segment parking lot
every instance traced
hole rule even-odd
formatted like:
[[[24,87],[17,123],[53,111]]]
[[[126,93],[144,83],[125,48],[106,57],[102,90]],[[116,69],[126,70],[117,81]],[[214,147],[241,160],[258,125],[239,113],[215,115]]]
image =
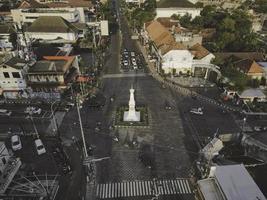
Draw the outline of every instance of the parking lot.
[[[120,63],[121,69],[125,72],[136,70],[142,70],[143,68],[143,61],[142,63],[143,58],[141,54],[139,54],[134,51],[130,51],[125,48],[125,49],[122,50],[121,55],[121,59]]]

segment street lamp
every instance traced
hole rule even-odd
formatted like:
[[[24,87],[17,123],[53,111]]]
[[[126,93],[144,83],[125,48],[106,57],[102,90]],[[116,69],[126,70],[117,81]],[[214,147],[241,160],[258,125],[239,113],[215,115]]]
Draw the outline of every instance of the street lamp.
[[[245,116],[243,119],[242,130],[242,134],[244,131],[244,127],[247,119],[246,118]]]
[[[54,114],[53,105],[57,102],[59,102],[59,100],[56,100],[51,104],[50,109],[52,114],[53,122],[53,130],[55,130],[59,136],[58,125],[56,121],[55,115]]]

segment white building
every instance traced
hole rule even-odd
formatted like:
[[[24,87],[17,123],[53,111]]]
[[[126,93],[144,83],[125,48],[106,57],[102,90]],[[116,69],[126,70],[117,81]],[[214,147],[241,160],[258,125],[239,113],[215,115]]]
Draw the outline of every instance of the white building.
[[[59,40],[60,43],[64,42],[65,43],[75,43],[79,36],[79,30],[73,25],[61,17],[45,16],[41,16],[43,17],[40,17],[36,20],[28,27],[26,33],[25,31],[26,36],[29,41],[38,40],[45,40],[43,41],[50,40]]]
[[[25,75],[27,68],[27,66],[26,61],[16,57],[14,57],[9,60],[5,62],[0,65],[0,87],[1,87],[3,91],[3,95],[7,98],[11,99],[15,99],[19,97],[27,97]]]
[[[125,0],[126,3],[131,3],[140,4],[145,2],[145,0]]]
[[[204,200],[255,200],[267,200],[250,175],[246,169],[243,164],[240,165],[235,165],[215,166],[211,167],[209,177],[205,179],[201,180],[197,182],[199,194],[199,198],[197,199]]]
[[[191,73],[192,67],[193,55],[187,50],[170,50],[170,51],[163,55],[162,58],[162,69],[164,72],[165,73],[173,73],[182,74]]]
[[[12,36],[16,37],[16,34],[14,29],[12,25],[10,24],[4,24],[0,25],[0,51],[9,51],[13,49],[13,45],[11,41],[10,40]]]
[[[183,16],[187,14],[191,15],[191,16],[193,20],[196,16],[200,16],[200,11],[201,13],[202,8],[197,8],[192,2],[185,0],[174,1],[170,0],[161,0],[157,2],[156,14],[156,18],[163,17],[170,17],[174,14],[178,15]]]
[[[75,8],[65,7],[63,8],[35,8],[19,9],[15,9],[11,10],[11,14],[15,23],[19,25],[26,23],[31,23],[35,21],[38,17],[43,16],[56,16],[64,18],[66,20],[71,23],[80,22],[84,23],[85,22],[85,18],[84,9],[80,7],[81,8]]]

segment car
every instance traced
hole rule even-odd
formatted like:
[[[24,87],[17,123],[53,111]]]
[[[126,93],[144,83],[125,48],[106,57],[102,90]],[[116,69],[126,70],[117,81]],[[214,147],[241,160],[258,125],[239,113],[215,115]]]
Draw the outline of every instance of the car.
[[[190,111],[190,113],[198,115],[203,115],[204,113],[203,112],[203,108],[199,107],[200,108],[192,108]]]
[[[126,60],[123,61],[124,66],[128,66],[128,61]]]
[[[13,135],[11,138],[11,145],[13,150],[16,151],[22,149],[22,146],[20,138],[18,135]]]
[[[41,108],[33,107],[27,107],[24,112],[24,113],[31,114],[41,114],[41,110],[42,112]]]
[[[42,155],[42,154],[46,153],[46,150],[41,140],[42,139],[37,139],[34,141],[35,145],[38,155]]]
[[[12,112],[5,109],[0,109],[0,116],[9,116],[13,113]]]
[[[132,58],[132,63],[133,65],[137,65],[136,60],[135,58]]]
[[[263,129],[259,126],[254,126],[254,131],[257,131],[258,132],[262,130]]]
[[[131,52],[131,56],[134,57],[135,57],[135,52]]]
[[[171,110],[172,108],[169,102],[167,101],[165,101],[165,109],[167,110]]]

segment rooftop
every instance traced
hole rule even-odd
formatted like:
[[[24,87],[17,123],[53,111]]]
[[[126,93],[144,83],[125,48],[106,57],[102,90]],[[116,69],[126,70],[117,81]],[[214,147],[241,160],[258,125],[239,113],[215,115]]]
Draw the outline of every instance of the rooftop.
[[[12,57],[12,58],[5,62],[4,64],[13,68],[18,69],[23,69],[24,67],[27,63],[25,60],[18,57]]]
[[[70,67],[75,57],[71,56],[43,56],[44,60],[37,61],[33,66],[29,68],[28,73],[28,74],[41,73],[45,72],[46,73],[65,73]]]
[[[198,181],[198,185],[205,200],[262,200],[266,200],[266,199],[250,175],[246,169],[243,164],[239,165],[231,165],[217,166],[211,167],[210,177],[206,179]]]
[[[11,24],[0,24],[0,34],[8,34],[15,33],[15,30]]]
[[[249,88],[251,89],[247,89],[242,92],[239,96],[241,98],[249,98],[253,97],[260,98],[264,98],[266,97],[264,93],[259,89]]]
[[[197,59],[201,59],[210,54],[210,52],[200,44],[198,43],[194,45],[190,48],[190,49],[193,54]]]
[[[194,8],[195,6],[194,4],[189,1],[185,0],[159,0],[161,1],[157,2],[157,8],[166,8],[175,7],[190,8]]]
[[[175,42],[175,41],[171,33],[159,22],[155,20],[154,19],[146,28],[147,32],[151,39],[156,45],[158,48],[160,45],[167,44],[171,44]]]
[[[235,62],[235,67],[239,68],[241,70],[245,73],[263,73],[264,71],[262,67],[257,63],[253,60],[249,59],[245,59]]]
[[[73,25],[63,18],[62,17],[54,16],[40,16],[28,27],[27,31],[30,32],[45,32],[62,33],[77,32],[77,28],[73,26]]]

